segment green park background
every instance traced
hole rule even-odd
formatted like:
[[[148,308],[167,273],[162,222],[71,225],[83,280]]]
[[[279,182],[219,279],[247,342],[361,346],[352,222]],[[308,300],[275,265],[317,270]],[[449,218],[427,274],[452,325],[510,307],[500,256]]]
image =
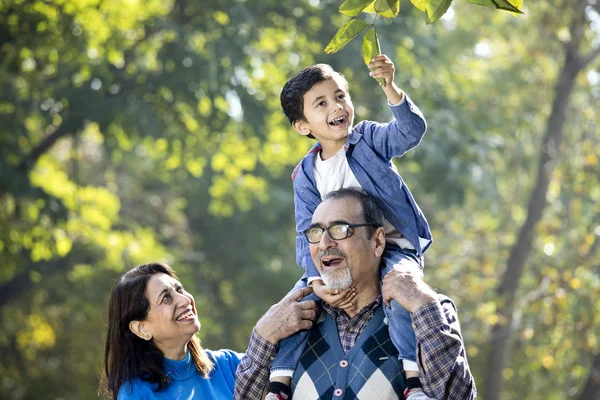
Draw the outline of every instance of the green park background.
[[[0,8],[0,399],[97,399],[106,331],[108,294],[119,274],[140,263],[161,260],[173,266],[196,299],[202,327],[200,336],[206,348],[245,350],[255,320],[291,288],[302,272],[295,262],[295,228],[291,172],[313,142],[293,132],[279,107],[279,93],[286,80],[303,67],[319,62],[329,63],[348,78],[358,119],[390,120],[384,96],[362,60],[360,36],[335,55],[322,50],[349,17],[339,14],[336,0],[2,0]],[[431,224],[435,242],[426,254],[425,281],[456,300],[470,363],[482,399],[600,399],[600,0],[524,0],[522,16],[474,4],[489,0],[455,0],[443,17],[433,24],[407,0],[402,0],[399,17],[376,21],[381,48],[396,63],[396,82],[421,108],[429,124],[422,144],[395,162]]]

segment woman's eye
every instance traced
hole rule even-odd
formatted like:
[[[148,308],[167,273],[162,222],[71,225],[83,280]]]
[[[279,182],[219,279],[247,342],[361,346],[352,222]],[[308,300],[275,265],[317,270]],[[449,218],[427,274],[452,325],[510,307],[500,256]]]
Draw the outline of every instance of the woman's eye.
[[[338,96],[338,99],[344,99],[345,98],[345,94],[342,94]]]
[[[180,286],[176,288],[176,291],[180,293],[184,292],[184,290],[183,286]]]
[[[163,297],[162,301],[164,302],[171,298],[170,294],[165,294]]]
[[[322,101],[318,103],[317,106],[318,107],[325,105],[325,103],[326,102]]]

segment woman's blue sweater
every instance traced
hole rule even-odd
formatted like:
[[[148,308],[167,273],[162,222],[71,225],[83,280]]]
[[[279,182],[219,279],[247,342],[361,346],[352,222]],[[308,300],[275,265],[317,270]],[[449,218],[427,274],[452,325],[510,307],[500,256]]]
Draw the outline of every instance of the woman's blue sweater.
[[[243,355],[229,350],[210,351],[206,350],[215,364],[213,370],[208,378],[203,378],[196,369],[192,361],[190,353],[182,360],[176,360],[164,359],[164,367],[172,382],[166,389],[159,392],[153,391],[158,385],[139,379],[134,379],[123,384],[118,393],[117,400],[154,400],[167,399],[171,400],[224,399],[232,399],[234,390],[236,369]]]

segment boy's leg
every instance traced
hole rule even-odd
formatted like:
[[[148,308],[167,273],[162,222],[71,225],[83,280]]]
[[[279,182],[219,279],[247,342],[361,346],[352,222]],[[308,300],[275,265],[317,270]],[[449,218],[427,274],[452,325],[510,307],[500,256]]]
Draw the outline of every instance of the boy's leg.
[[[384,304],[384,311],[388,320],[388,328],[391,340],[399,352],[398,358],[402,361],[409,389],[407,393],[407,398],[415,398],[414,395],[408,397],[412,392],[410,389],[418,390],[421,386],[419,380],[419,369],[416,360],[416,339],[410,313],[394,300],[390,302],[391,308]],[[415,250],[405,249],[401,249],[393,245],[387,244],[383,257],[381,269],[381,279],[394,268],[405,268],[410,269],[422,275],[422,258],[417,256]]]
[[[289,396],[288,392],[290,391],[289,387],[291,380],[308,339],[309,334],[309,330],[302,330],[280,342],[278,351],[272,363],[271,367],[270,382],[268,390],[269,394],[273,393],[277,395],[282,391]],[[309,294],[300,301],[305,301],[310,300],[321,301],[314,293]],[[305,280],[301,279],[295,285],[293,290],[307,286]],[[276,399],[277,397],[271,397],[267,396],[267,400],[271,398]]]

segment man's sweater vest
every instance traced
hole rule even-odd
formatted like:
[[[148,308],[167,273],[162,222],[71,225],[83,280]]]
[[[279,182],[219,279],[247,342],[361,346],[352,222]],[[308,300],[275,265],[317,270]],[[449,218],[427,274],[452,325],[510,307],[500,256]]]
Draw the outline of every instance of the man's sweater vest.
[[[376,310],[373,317],[359,337],[354,346],[346,355],[342,348],[335,320],[325,311],[325,318],[312,330],[292,380],[293,400],[342,399],[388,400],[402,399],[405,385],[402,363],[398,360],[398,353],[389,336],[388,327],[384,322],[383,308],[379,306]]]

